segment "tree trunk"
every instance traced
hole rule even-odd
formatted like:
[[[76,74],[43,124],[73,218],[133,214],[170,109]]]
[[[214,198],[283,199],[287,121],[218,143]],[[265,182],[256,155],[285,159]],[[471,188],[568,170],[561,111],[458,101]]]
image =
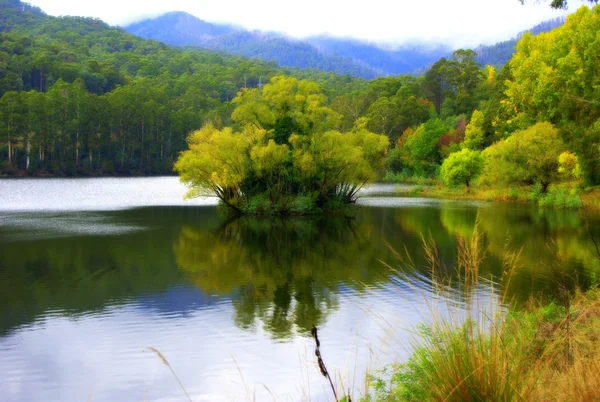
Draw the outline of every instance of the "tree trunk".
[[[77,131],[76,134],[76,150],[75,163],[76,167],[79,167],[79,146],[80,148],[79,139],[79,131]]]
[[[11,128],[10,123],[10,117],[9,115],[7,122],[7,130],[8,150],[8,165],[11,166],[12,162],[12,152],[11,139],[10,132]]]
[[[550,184],[551,183],[542,181],[541,183],[542,187],[542,193],[546,193]]]
[[[139,168],[141,169],[143,165],[144,151],[144,131],[145,127],[144,120],[142,120],[141,129],[141,137],[140,156],[140,164]]]
[[[26,170],[29,170],[30,162],[30,140],[31,139],[27,138],[26,153]]]
[[[169,138],[168,145],[169,161],[172,161],[172,132],[173,131],[169,130]]]

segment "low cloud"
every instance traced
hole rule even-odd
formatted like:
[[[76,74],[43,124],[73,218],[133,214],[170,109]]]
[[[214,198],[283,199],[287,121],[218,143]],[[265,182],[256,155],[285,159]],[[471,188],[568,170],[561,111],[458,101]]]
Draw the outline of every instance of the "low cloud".
[[[85,2],[78,0],[30,0],[31,3],[38,6],[51,15],[77,15],[98,17],[111,24],[123,26],[140,19],[157,16],[168,11],[185,11],[209,22],[230,23],[252,29],[280,32],[299,38],[324,34],[340,37],[350,37],[395,46],[411,43],[434,43],[445,44],[455,48],[491,44],[508,39],[542,21],[566,15],[581,6],[581,1],[571,1],[569,10],[552,10],[547,2],[532,1],[522,6],[518,0],[453,0],[407,1],[371,0],[367,1],[311,0],[283,2],[279,0],[233,0],[218,2],[203,0],[172,0],[168,2],[150,2],[139,0],[105,0],[101,2]]]

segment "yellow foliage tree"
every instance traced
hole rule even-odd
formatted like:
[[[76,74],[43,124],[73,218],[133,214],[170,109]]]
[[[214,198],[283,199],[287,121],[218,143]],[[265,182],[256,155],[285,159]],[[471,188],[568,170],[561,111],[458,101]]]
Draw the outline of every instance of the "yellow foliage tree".
[[[305,213],[310,206],[322,207],[331,202],[352,203],[360,189],[382,171],[389,141],[386,136],[371,133],[360,123],[351,132],[343,133],[333,129],[339,125],[339,115],[324,105],[326,100],[315,83],[288,77],[275,77],[262,89],[243,89],[233,101],[237,106],[232,115],[240,130],[235,132],[231,127],[220,130],[209,124],[189,137],[189,149],[181,154],[175,166],[183,182],[190,186],[189,196],[214,194],[228,206],[240,213],[257,211],[273,213]],[[310,201],[300,206],[299,197],[308,197]],[[265,207],[265,197],[269,201]]]

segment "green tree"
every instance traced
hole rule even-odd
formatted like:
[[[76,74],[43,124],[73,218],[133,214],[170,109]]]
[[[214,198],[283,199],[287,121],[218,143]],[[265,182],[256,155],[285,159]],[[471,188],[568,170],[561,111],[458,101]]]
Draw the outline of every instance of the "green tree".
[[[406,161],[413,169],[415,174],[422,176],[431,176],[435,174],[440,161],[439,147],[440,139],[443,135],[451,129],[444,120],[439,119],[433,119],[419,126],[414,132],[407,136],[406,140],[402,149]]]
[[[288,77],[275,77],[262,91],[243,89],[235,100],[236,108],[233,113],[233,119],[242,130],[237,131],[227,128],[220,130],[209,124],[189,137],[189,149],[181,154],[175,166],[183,181],[190,187],[190,196],[212,193],[220,198],[222,202],[237,212],[300,213],[302,208],[297,203],[297,197],[309,197],[319,208],[332,201],[352,203],[359,189],[374,179],[383,166],[385,154],[389,145],[388,137],[371,133],[362,124],[346,134],[330,128],[339,124],[339,115],[323,105],[323,98],[315,84]],[[262,198],[266,198],[270,201],[264,209]]]
[[[207,125],[200,130],[193,133],[188,139],[189,149],[181,154],[175,165],[175,169],[180,175],[181,181],[187,184],[190,189],[187,197],[194,197],[202,195],[215,195],[228,206],[239,211],[241,207],[241,199],[244,195],[242,186],[249,167],[249,152],[253,144],[260,140],[259,136],[264,136],[264,130],[255,129],[255,131],[242,134],[234,134],[231,128],[220,130],[211,125]]]
[[[461,145],[464,148],[474,150],[481,150],[484,148],[485,140],[485,132],[484,130],[485,118],[482,112],[475,110],[469,123],[466,127],[464,140]]]
[[[442,58],[434,64],[426,74],[423,82],[423,86],[427,97],[433,104],[438,115],[441,113],[442,106],[445,100],[449,95],[452,90],[452,85],[451,83],[452,79],[450,76],[450,63],[446,58]]]
[[[369,128],[375,132],[387,135],[388,137],[392,137],[392,134],[399,129],[401,116],[399,108],[393,97],[381,97],[370,106],[367,112],[367,114],[369,121]]]
[[[600,104],[597,100],[600,83],[600,76],[597,72],[597,61],[600,56],[600,40],[597,34],[600,30],[600,6],[596,6],[593,10],[583,7],[569,17],[563,26],[550,32],[536,36],[526,35],[519,41],[516,52],[510,63],[513,78],[506,83],[507,107],[512,113],[511,119],[526,124],[530,122],[547,121],[556,125],[570,150],[576,153],[579,158],[584,177],[589,183],[600,184],[600,159],[597,155],[600,151]]]
[[[455,105],[454,115],[461,114],[468,114],[477,106],[478,100],[475,95],[481,82],[484,82],[484,76],[480,64],[475,60],[477,53],[472,50],[466,50],[460,49],[453,52],[451,60],[448,65],[449,78],[453,89],[453,97]]]
[[[502,183],[519,183],[532,185],[538,183],[542,186],[542,191],[546,192],[550,184],[559,179],[559,155],[566,149],[558,134],[558,130],[549,123],[538,123],[525,130],[513,133],[508,139],[500,141],[485,150],[483,154],[485,161],[485,176],[492,181]]]
[[[477,178],[482,173],[484,165],[484,161],[480,152],[466,148],[460,151],[450,154],[448,158],[442,164],[440,173],[443,180],[447,185],[453,187],[461,184],[465,184],[468,191],[473,180]]]

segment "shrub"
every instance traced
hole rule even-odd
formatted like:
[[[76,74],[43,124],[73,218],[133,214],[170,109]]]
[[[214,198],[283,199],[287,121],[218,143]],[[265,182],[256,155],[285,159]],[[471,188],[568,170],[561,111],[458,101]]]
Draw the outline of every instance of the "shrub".
[[[483,153],[485,161],[485,176],[493,182],[503,182],[509,184],[532,184],[539,183],[542,187],[542,192],[546,192],[550,184],[558,179],[560,175],[558,171],[559,165],[558,157],[564,151],[564,145],[559,137],[556,129],[549,123],[539,123],[527,129],[513,133],[508,139],[500,141],[486,149]]]
[[[453,187],[462,184],[466,185],[467,189],[470,187],[471,182],[481,174],[484,164],[483,158],[479,152],[468,149],[465,149],[451,154],[444,162],[441,168],[441,176],[443,180],[448,186]]]

